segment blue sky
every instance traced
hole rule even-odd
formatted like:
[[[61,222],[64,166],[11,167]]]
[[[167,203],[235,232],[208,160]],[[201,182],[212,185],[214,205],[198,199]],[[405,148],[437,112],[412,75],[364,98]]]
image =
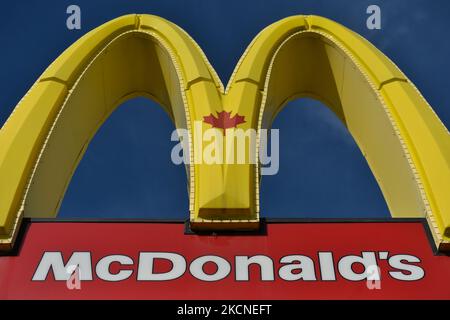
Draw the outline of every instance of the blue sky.
[[[61,52],[85,33],[99,25],[121,15],[131,13],[146,13],[159,15],[181,26],[198,42],[225,84],[242,53],[253,37],[265,26],[287,16],[298,14],[315,14],[325,16],[343,24],[367,38],[395,62],[417,86],[448,128],[450,120],[450,102],[444,97],[448,90],[448,82],[445,77],[450,73],[450,44],[448,37],[450,3],[446,0],[421,1],[413,0],[368,1],[328,0],[235,1],[201,0],[186,1],[176,0],[150,1],[110,0],[42,1],[3,2],[0,14],[0,36],[2,43],[0,54],[0,123],[3,124],[17,103],[43,71]],[[125,103],[117,109],[95,136],[74,176],[62,205],[60,217],[188,218],[188,202],[185,169],[170,162],[170,151],[174,144],[169,138],[174,126],[159,106],[151,101],[139,98]],[[280,128],[280,170],[277,175],[263,177],[261,192],[261,215],[269,217],[388,217],[389,213],[381,193],[362,155],[345,128],[326,107],[313,100],[298,100],[289,104],[274,121],[273,128]],[[66,7],[71,4],[80,5],[82,14],[82,29],[73,31],[66,29]],[[368,30],[366,26],[366,7],[371,4],[380,5],[382,12],[382,30]]]

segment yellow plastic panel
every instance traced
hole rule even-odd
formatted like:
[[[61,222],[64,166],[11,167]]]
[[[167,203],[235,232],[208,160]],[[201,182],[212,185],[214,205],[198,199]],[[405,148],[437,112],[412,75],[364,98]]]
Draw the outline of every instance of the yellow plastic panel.
[[[309,16],[308,22],[312,31],[317,31],[322,32],[327,36],[339,42],[344,45],[349,54],[353,55],[358,60],[365,72],[367,72],[371,79],[379,89],[384,82],[394,79],[405,79],[405,77],[392,62],[369,42],[356,33],[353,32],[347,28],[331,20],[317,16]]]
[[[46,135],[49,130],[53,119],[67,92],[65,85],[53,82],[41,82],[35,84],[29,92],[18,105],[0,132],[0,213],[0,244],[2,248],[9,248],[17,233],[18,225],[23,214],[22,200],[26,191],[29,174],[33,169],[40,151],[39,147],[44,143]]]
[[[72,86],[77,76],[81,73],[83,68],[90,62],[94,54],[96,53],[117,35],[126,31],[131,30],[135,27],[136,21],[136,15],[127,15],[118,18],[106,23],[100,27],[93,30],[82,37],[59,56],[48,68],[42,75],[40,79],[51,78],[56,78],[66,82],[69,88]]]

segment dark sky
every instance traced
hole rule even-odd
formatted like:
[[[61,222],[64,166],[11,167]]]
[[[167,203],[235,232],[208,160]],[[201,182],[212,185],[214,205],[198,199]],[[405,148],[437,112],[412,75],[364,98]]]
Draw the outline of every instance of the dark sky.
[[[159,15],[181,26],[198,42],[225,83],[242,53],[255,35],[265,26],[287,16],[298,14],[313,14],[325,16],[343,24],[367,38],[395,62],[417,86],[448,128],[450,121],[450,102],[445,97],[449,90],[449,81],[445,78],[450,72],[450,42],[448,37],[450,6],[449,0],[391,0],[387,1],[309,0],[238,1],[196,0],[184,1],[178,0],[148,1],[112,0],[40,1],[11,1],[2,3],[0,14],[0,38],[2,42],[0,53],[0,121],[2,125],[17,103],[43,71],[62,51],[88,31],[118,16],[130,13],[146,13]],[[139,98],[129,101],[117,109],[95,136],[75,174],[62,205],[60,216],[67,217],[188,218],[188,202],[185,169],[170,162],[170,151],[174,143],[169,140],[174,127],[160,107],[151,101]],[[261,195],[262,216],[279,217],[388,217],[389,213],[381,193],[363,157],[347,130],[326,107],[313,100],[298,100],[289,104],[276,119],[272,127],[280,129],[280,170],[277,176],[263,177]],[[82,13],[82,30],[71,31],[66,28],[66,7],[71,4],[80,5]],[[371,4],[380,5],[382,12],[382,30],[368,30],[366,26],[366,7]]]

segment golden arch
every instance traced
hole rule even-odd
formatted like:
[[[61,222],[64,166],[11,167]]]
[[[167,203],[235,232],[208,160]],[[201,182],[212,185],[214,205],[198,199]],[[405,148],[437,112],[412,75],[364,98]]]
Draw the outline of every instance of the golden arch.
[[[450,141],[448,131],[409,79],[386,57],[366,40],[335,22],[316,16],[293,16],[270,25],[257,35],[240,59],[226,89],[198,45],[179,27],[159,17],[148,15],[127,15],[108,22],[85,35],[69,48],[49,66],[16,107],[0,132],[0,240],[3,248],[9,248],[14,241],[22,217],[55,216],[68,184],[93,135],[118,104],[134,96],[147,96],[161,104],[173,120],[177,128],[187,128],[191,134],[188,142],[191,164],[198,148],[204,143],[195,136],[193,123],[214,112],[224,110],[245,115],[247,121],[241,128],[268,128],[276,115],[289,100],[303,96],[313,97],[326,103],[346,125],[359,146],[378,182],[393,217],[427,217],[436,245],[443,249],[449,248],[450,238],[450,170]],[[188,174],[191,225],[195,228],[253,228],[259,223],[259,165],[244,164],[224,165],[190,164]]]

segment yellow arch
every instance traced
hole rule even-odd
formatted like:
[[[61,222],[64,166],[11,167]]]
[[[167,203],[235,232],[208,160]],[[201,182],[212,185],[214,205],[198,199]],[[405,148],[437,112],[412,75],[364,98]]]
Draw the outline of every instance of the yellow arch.
[[[274,118],[287,102],[298,97],[311,97],[322,101],[329,106],[348,128],[364,155],[384,195],[392,216],[397,217],[427,217],[435,242],[441,250],[449,249],[450,223],[450,198],[448,192],[450,185],[450,139],[448,131],[411,81],[399,70],[397,66],[361,36],[334,22],[318,16],[294,16],[275,23],[264,29],[253,41],[244,54],[237,66],[227,89],[230,100],[239,101],[233,94],[242,95],[241,91],[254,91],[255,102],[242,101],[236,110],[241,114],[251,114],[252,126],[259,128],[269,128]],[[257,195],[259,184],[255,183]]]
[[[116,106],[131,97],[142,95],[152,98],[163,106],[178,128],[186,128],[191,133],[188,146],[191,163],[204,145],[193,129],[194,122],[202,120],[204,116],[223,110],[245,115],[247,121],[241,128],[266,128],[288,100],[301,96],[310,96],[324,101],[344,122],[361,149],[380,186],[393,217],[425,216],[430,224],[435,242],[442,249],[448,248],[450,232],[450,200],[447,195],[450,185],[450,141],[448,132],[415,87],[397,67],[366,40],[335,22],[317,16],[296,16],[284,19],[265,28],[252,42],[237,65],[226,89],[196,43],[179,27],[159,17],[148,15],[128,15],[113,20],[88,33],[69,48],[45,71],[20,102],[0,132],[0,241],[6,249],[12,245],[22,216],[55,216],[71,176],[94,134]],[[188,166],[189,191],[191,224],[195,228],[254,228],[259,222],[259,166],[250,164],[218,165],[195,164]],[[208,124],[202,123],[202,128],[209,128]]]

